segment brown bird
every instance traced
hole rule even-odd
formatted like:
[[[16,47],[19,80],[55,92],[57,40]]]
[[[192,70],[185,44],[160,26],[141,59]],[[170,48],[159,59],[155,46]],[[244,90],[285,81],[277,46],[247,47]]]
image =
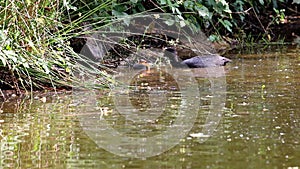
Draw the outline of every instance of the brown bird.
[[[136,62],[133,66],[133,69],[138,70],[145,70],[150,71],[150,65],[146,60],[142,59],[137,63]]]

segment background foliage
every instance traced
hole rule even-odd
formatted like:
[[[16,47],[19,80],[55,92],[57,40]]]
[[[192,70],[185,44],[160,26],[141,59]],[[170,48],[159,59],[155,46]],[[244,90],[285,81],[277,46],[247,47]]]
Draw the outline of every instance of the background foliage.
[[[117,18],[123,18],[128,15],[146,12],[165,12],[172,13],[180,17],[188,24],[192,26],[196,29],[202,29],[209,37],[210,41],[217,41],[223,39],[238,40],[242,45],[244,41],[257,42],[260,40],[267,41],[275,40],[276,34],[273,30],[274,26],[287,22],[286,15],[298,15],[299,2],[276,0],[239,0],[235,1],[227,0],[210,0],[206,1],[198,0],[132,0],[128,1],[120,0],[89,0],[85,1],[61,0],[54,1],[48,0],[23,0],[19,1],[13,0],[5,0],[0,2],[0,88],[14,88],[18,89],[23,88],[41,88],[63,86],[71,86],[80,80],[75,77],[76,72],[83,74],[92,72],[105,77],[104,73],[98,70],[91,70],[87,68],[75,66],[74,58],[80,58],[74,51],[70,44],[71,40],[83,34],[88,33],[82,28],[91,27],[96,28],[112,22]],[[104,85],[106,82],[99,82]]]

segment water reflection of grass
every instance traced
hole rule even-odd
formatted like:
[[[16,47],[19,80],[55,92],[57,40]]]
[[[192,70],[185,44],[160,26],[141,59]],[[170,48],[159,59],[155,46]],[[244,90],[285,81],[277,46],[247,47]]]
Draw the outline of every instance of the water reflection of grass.
[[[67,107],[71,103],[70,96],[66,95],[61,97],[56,96],[52,97],[47,95],[47,100],[44,104],[39,98],[43,97],[35,97],[38,98],[34,100],[23,98],[18,98],[12,99],[8,102],[4,103],[2,108],[3,112],[0,118],[2,119],[0,132],[1,136],[1,144],[0,149],[1,159],[0,168],[16,168],[20,167],[33,168],[46,168],[50,166],[57,166],[54,168],[64,168],[64,162],[68,157],[75,156],[77,152],[71,146],[76,138],[76,132],[79,131],[78,124],[75,117],[69,115],[73,113]]]

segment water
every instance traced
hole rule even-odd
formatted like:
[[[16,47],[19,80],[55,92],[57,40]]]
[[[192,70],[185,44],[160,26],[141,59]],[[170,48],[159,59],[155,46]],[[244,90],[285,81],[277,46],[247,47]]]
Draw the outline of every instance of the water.
[[[51,93],[35,93],[35,100],[12,97],[5,102],[1,102],[0,127],[1,146],[0,151],[0,168],[152,168],[281,168],[300,168],[300,60],[299,49],[289,48],[278,50],[273,48],[253,52],[256,54],[242,53],[235,54],[230,58],[234,61],[226,66],[223,72],[218,71],[211,74],[211,70],[178,71],[157,71],[154,77],[149,73],[140,74],[132,73],[120,80],[126,83],[117,87],[112,91],[95,92],[91,91],[78,91],[55,94]]]

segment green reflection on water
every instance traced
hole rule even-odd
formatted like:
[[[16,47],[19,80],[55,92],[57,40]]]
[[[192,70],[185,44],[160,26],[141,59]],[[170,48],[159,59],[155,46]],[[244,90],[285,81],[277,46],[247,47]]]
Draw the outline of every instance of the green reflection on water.
[[[30,105],[30,100],[26,99],[13,98],[1,104],[0,127],[1,149],[0,153],[1,159],[0,168],[152,168],[240,168],[244,167],[251,168],[284,168],[300,166],[300,105],[300,62],[299,49],[288,49],[282,52],[276,52],[267,51],[266,53],[237,55],[233,62],[226,67],[227,96],[222,118],[213,136],[200,144],[197,139],[187,135],[173,148],[155,157],[139,159],[123,157],[108,152],[97,146],[94,142],[83,130],[77,116],[84,116],[84,112],[75,112],[79,106],[85,106],[81,102],[74,103],[72,94],[46,95],[47,100],[44,104],[42,100],[36,99]],[[202,129],[209,111],[209,106],[211,102],[210,93],[210,84],[208,80],[199,77],[199,90],[201,94],[201,104],[197,119],[190,133],[197,133]],[[118,115],[110,114],[113,107],[111,96],[107,96],[108,92],[98,93],[97,106],[104,111],[104,118],[111,119],[110,123],[113,123],[118,130],[123,130],[126,121]],[[156,123],[149,122],[147,126],[142,126],[153,135],[156,131]],[[165,120],[157,124],[161,125],[166,124],[168,120],[172,120],[172,117],[160,117]],[[173,112],[168,112],[164,116],[170,116]],[[178,101],[174,95],[174,105]],[[139,133],[137,125],[135,135]],[[176,110],[176,106],[168,106]]]

